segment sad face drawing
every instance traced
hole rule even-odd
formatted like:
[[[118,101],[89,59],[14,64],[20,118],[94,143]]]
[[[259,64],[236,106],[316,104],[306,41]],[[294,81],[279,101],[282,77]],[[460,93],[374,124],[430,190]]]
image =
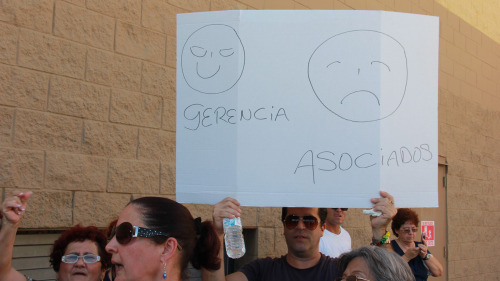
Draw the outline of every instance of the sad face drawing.
[[[317,98],[329,111],[346,120],[354,122],[370,122],[383,119],[393,114],[399,107],[403,100],[405,94],[408,74],[406,53],[402,45],[391,36],[377,31],[365,30],[356,30],[338,34],[324,41],[313,53],[309,60],[308,73],[310,84]]]
[[[192,33],[186,41],[182,50],[181,61],[182,73],[186,82],[192,89],[205,94],[218,94],[229,90],[236,84],[242,75],[245,61],[245,51],[239,36],[233,28],[227,25],[219,24],[210,24],[202,27]]]

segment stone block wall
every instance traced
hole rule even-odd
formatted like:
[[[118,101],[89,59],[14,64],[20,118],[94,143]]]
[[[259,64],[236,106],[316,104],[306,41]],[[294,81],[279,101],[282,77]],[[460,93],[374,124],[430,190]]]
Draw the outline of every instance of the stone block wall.
[[[22,229],[61,229],[80,223],[105,227],[131,198],[147,195],[175,198],[175,129],[176,13],[238,9],[343,9],[384,10],[440,16],[439,89],[439,154],[448,160],[448,198],[449,280],[497,280],[500,276],[500,236],[496,235],[500,227],[500,44],[433,0],[127,0],[5,0],[0,2],[0,185],[2,199],[16,189],[35,191],[22,225]],[[257,228],[258,256],[277,256],[287,252],[283,238],[279,208],[245,208],[244,223],[246,227]],[[368,219],[358,210],[350,210],[345,225],[352,236],[355,247],[366,243],[370,237]],[[194,215],[211,218],[211,206],[189,205]]]

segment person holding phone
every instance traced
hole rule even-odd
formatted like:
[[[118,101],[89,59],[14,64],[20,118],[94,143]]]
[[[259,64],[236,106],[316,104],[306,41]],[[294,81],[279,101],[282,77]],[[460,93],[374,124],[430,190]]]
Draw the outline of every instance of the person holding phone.
[[[442,275],[443,271],[443,268],[439,261],[434,257],[428,249],[424,234],[421,235],[420,241],[415,241],[418,230],[419,221],[418,214],[413,210],[406,208],[400,208],[397,212],[396,216],[393,218],[391,228],[397,239],[391,241],[391,245],[394,251],[404,258],[404,260],[407,261],[417,281],[423,281],[427,280],[429,275],[437,277]]]

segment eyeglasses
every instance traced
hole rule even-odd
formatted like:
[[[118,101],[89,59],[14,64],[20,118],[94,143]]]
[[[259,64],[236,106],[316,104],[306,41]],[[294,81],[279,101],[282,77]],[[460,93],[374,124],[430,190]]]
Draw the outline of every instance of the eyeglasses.
[[[337,278],[333,281],[358,281],[356,280],[370,281],[370,280],[365,278],[354,275],[350,275],[352,276],[342,277]]]
[[[304,217],[294,215],[290,215],[285,218],[284,223],[287,228],[291,230],[296,228],[298,225],[301,219],[307,229],[312,231],[316,229],[319,223],[317,218],[313,216],[302,216]]]
[[[163,236],[170,237],[170,235],[157,230],[153,230],[132,225],[131,223],[127,222],[123,222],[114,229],[111,235],[111,238],[115,236],[118,243],[124,245],[129,243],[133,238],[138,237],[142,237],[149,238],[157,236]]]
[[[415,228],[413,228],[409,229],[408,227],[407,229],[403,229],[402,231],[407,234],[411,234],[412,232],[415,233],[419,230]]]
[[[346,211],[349,209],[347,208],[331,208],[334,210],[341,209],[341,211]]]
[[[81,256],[79,256],[75,254],[67,254],[69,255],[62,256],[61,262],[73,264],[77,262],[79,258],[82,258],[84,263],[95,263],[99,261],[100,261],[100,256],[99,256],[92,254],[88,254]]]

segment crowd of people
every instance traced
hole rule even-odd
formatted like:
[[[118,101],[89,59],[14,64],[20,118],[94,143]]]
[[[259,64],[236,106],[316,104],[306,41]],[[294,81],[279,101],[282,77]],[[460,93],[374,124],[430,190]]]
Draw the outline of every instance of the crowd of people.
[[[328,256],[319,251],[320,240],[324,234],[325,229],[337,235],[345,230],[338,231],[347,210],[340,208],[282,208],[283,233],[288,249],[287,254],[281,257],[257,259],[243,266],[236,273],[224,275],[223,250],[223,219],[243,216],[239,201],[228,197],[214,206],[212,222],[193,217],[187,208],[173,200],[159,197],[141,197],[130,202],[121,212],[118,218],[110,223],[106,231],[102,231],[95,227],[77,225],[65,230],[53,244],[50,255],[50,263],[55,272],[57,281],[148,280],[186,280],[188,263],[201,271],[203,281],[238,280],[242,281],[267,280],[318,280],[377,281],[392,280],[401,281],[426,280],[428,275],[439,276],[444,270],[435,257],[429,252],[424,238],[419,242],[413,242],[419,221],[411,209],[395,209],[393,196],[381,191],[380,198],[372,198],[373,210],[382,214],[371,217],[372,241],[371,245],[352,250],[348,249],[338,257]],[[32,192],[16,192],[4,200],[1,207],[3,222],[0,231],[0,280],[18,281],[33,280],[30,276],[25,276],[12,267],[13,248],[16,234]],[[392,232],[398,238],[390,242],[387,229],[392,219]]]

